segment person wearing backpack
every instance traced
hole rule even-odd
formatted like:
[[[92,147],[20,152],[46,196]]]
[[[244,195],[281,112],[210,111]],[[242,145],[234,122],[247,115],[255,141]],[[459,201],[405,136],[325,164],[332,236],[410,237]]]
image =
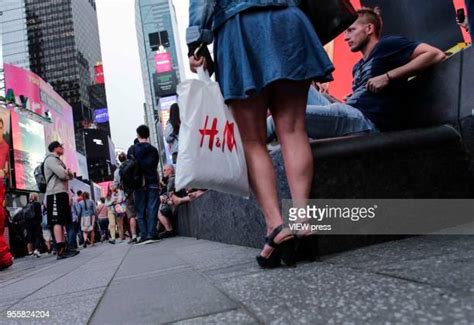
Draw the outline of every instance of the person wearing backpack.
[[[53,231],[57,249],[57,259],[62,259],[72,257],[80,252],[67,249],[64,233],[65,226],[72,223],[72,218],[68,190],[68,181],[73,178],[73,174],[71,170],[67,168],[60,158],[64,153],[63,147],[58,141],[54,141],[49,144],[48,149],[50,153],[45,159],[44,164],[44,176],[47,181],[46,192],[46,198],[48,218],[48,224]]]
[[[140,234],[140,238],[139,243],[150,243],[159,240],[157,233],[157,218],[159,202],[159,185],[157,169],[158,167],[159,157],[157,149],[149,143],[150,129],[145,125],[141,125],[136,129],[138,142],[128,149],[127,158],[132,159],[136,159],[144,178],[144,185],[134,190],[134,202]],[[122,182],[124,182],[124,178],[121,174]]]
[[[40,250],[43,238],[42,233],[42,226],[41,228],[42,218],[41,203],[39,203],[39,198],[38,194],[33,192],[34,193],[30,193],[28,202],[26,206],[24,207],[25,221],[26,238],[28,255],[33,256],[40,257]]]
[[[79,212],[78,216],[80,220],[84,240],[83,247],[86,248],[88,244],[95,245],[94,238],[94,227],[96,219],[96,208],[95,203],[91,200],[88,192],[83,192],[83,200],[79,204]]]

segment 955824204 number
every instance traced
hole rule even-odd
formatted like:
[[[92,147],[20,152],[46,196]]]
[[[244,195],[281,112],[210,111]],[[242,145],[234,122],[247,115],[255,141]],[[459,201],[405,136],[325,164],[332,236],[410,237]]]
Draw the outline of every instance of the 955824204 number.
[[[22,318],[26,319],[31,318],[49,318],[51,313],[47,310],[17,310],[15,311],[7,311],[6,314],[7,318]]]

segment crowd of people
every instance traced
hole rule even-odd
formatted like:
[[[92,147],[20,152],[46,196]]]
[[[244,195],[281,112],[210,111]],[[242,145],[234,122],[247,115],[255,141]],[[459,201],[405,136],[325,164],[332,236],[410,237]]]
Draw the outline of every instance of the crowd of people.
[[[175,169],[173,165],[165,165],[161,178],[158,172],[158,150],[149,143],[149,127],[142,125],[137,128],[137,138],[127,153],[119,154],[118,159],[121,165],[130,160],[135,160],[139,167],[139,172],[143,180],[139,188],[130,188],[122,181],[120,165],[115,172],[113,182],[109,182],[105,197],[100,197],[97,203],[92,200],[89,192],[73,191],[68,192],[68,183],[74,175],[64,164],[61,158],[64,152],[61,144],[55,140],[48,147],[49,152],[44,161],[44,176],[47,181],[43,204],[38,193],[30,193],[28,202],[13,219],[21,228],[28,255],[38,257],[45,253],[57,255],[57,260],[77,256],[80,247],[95,246],[97,242],[114,244],[126,241],[130,244],[145,244],[176,236],[174,229],[176,223],[177,207],[194,199],[205,192],[200,190],[186,190],[176,191],[174,184]],[[179,114],[178,119],[174,121],[179,129]],[[177,144],[177,131],[174,140]],[[176,161],[176,154],[172,160]],[[170,134],[174,133],[172,128]]]

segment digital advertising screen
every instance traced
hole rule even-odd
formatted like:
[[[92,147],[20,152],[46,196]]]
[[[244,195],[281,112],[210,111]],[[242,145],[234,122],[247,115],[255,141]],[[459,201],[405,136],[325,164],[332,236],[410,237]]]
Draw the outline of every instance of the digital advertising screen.
[[[7,108],[0,107],[0,168],[0,181],[2,181],[6,178],[9,178],[10,166],[10,159],[9,157],[11,145],[10,117],[10,112]]]
[[[156,72],[159,74],[163,73],[170,72],[173,70],[173,66],[170,53],[168,52],[162,53],[158,53],[158,51],[155,55],[155,60]]]
[[[75,138],[73,116],[72,108],[59,94],[55,92],[51,85],[35,74],[29,71],[9,64],[5,64],[5,85],[6,89],[12,89],[17,97],[22,95],[28,98],[27,104],[27,108],[42,116],[50,116],[51,123],[44,122],[45,149],[51,141],[58,141],[63,144],[64,150],[63,162],[74,172],[78,171],[76,152]]]
[[[109,118],[108,109],[106,108],[102,108],[98,109],[95,109],[93,114],[94,116],[94,122],[100,124],[109,122]]]
[[[44,126],[40,123],[36,122],[21,114],[11,111],[13,148],[15,180],[16,188],[20,190],[34,191],[38,191],[34,175],[34,169],[43,162],[46,154],[45,143]]]

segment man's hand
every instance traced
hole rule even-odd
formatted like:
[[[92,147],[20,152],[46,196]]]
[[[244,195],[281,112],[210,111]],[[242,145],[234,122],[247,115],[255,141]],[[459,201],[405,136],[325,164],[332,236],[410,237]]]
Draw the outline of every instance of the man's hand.
[[[367,86],[368,90],[374,93],[378,93],[385,89],[390,83],[389,75],[386,74],[372,78],[367,82]]]
[[[197,59],[193,56],[190,56],[189,58],[190,68],[193,73],[194,73],[198,72],[195,70],[199,67],[203,66],[205,71],[206,69],[207,71],[207,62],[204,56],[202,56]]]

